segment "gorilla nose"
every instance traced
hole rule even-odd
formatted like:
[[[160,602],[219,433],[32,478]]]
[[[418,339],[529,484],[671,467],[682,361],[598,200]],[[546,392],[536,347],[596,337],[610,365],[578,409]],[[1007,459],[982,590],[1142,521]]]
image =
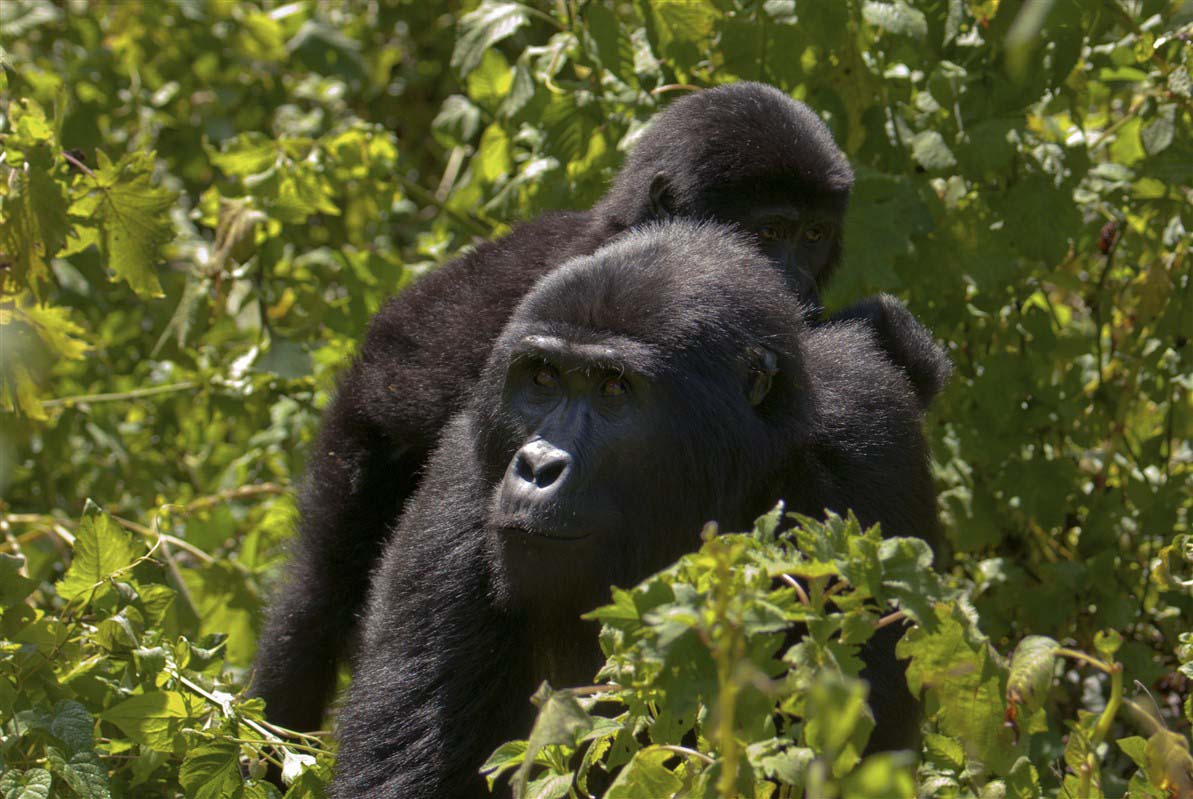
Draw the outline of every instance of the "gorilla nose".
[[[544,440],[538,439],[523,446],[515,456],[514,472],[522,480],[533,485],[539,489],[546,489],[559,482],[571,463],[571,456],[566,452],[550,444]]]

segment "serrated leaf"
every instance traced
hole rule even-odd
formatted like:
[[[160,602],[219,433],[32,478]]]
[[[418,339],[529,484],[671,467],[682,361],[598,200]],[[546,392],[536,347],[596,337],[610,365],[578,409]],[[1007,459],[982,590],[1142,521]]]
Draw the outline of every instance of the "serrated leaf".
[[[16,310],[16,317],[28,323],[32,328],[41,342],[52,355],[62,359],[75,360],[81,359],[89,349],[89,345],[82,337],[86,334],[83,328],[70,320],[71,309],[57,306],[30,304]]]
[[[155,271],[160,262],[162,247],[172,240],[174,234],[169,212],[177,197],[177,193],[151,184],[152,156],[142,153],[130,154],[114,166],[102,151],[97,154],[99,166],[94,172],[95,178],[89,182],[92,191],[74,203],[70,212],[91,218],[99,227],[99,246],[106,266],[130,285],[137,294],[144,296],[162,296],[162,290]]]
[[[239,746],[233,743],[210,743],[188,750],[179,771],[179,780],[189,799],[234,799],[244,794],[239,764]]]
[[[12,294],[28,286],[38,297],[50,275],[49,262],[65,245],[70,228],[68,220],[69,199],[64,184],[50,173],[54,167],[52,154],[48,147],[31,143],[25,153],[24,164],[11,172],[5,188],[0,191],[0,260],[8,260],[12,265],[11,275],[5,275],[2,283]],[[8,143],[8,147],[18,147],[23,144],[19,138]]]
[[[103,514],[92,514],[85,516],[76,533],[71,563],[64,576],[55,586],[58,594],[69,601],[83,596],[114,574],[128,566],[146,551],[144,546]]]
[[[173,752],[174,738],[181,730],[184,722],[190,718],[184,695],[178,692],[164,691],[150,691],[130,698],[113,706],[101,714],[101,719],[116,725],[132,740],[159,752]]]
[[[279,154],[277,142],[261,132],[251,131],[239,135],[222,143],[218,152],[206,146],[211,163],[230,177],[242,177],[263,172],[276,164]]]
[[[593,727],[593,719],[570,692],[553,690],[545,681],[536,692],[532,700],[540,709],[529,737],[524,760],[512,782],[516,795],[521,795],[527,790],[529,774],[538,753],[545,747],[551,745],[572,745]]]
[[[529,22],[529,10],[520,3],[485,0],[478,8],[462,17],[459,24],[460,32],[449,64],[462,76],[466,76],[480,64],[486,50],[495,44],[507,38]]]

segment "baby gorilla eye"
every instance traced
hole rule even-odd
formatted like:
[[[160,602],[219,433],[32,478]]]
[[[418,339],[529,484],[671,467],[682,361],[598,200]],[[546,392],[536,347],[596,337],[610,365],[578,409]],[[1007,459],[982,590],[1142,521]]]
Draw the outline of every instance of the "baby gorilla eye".
[[[534,373],[533,381],[536,385],[545,388],[554,388],[558,383],[558,376],[555,370],[549,366],[542,366]]]
[[[604,380],[601,387],[601,394],[608,397],[617,396],[621,396],[628,392],[629,388],[628,384],[624,378],[617,376],[611,376]]]
[[[825,238],[829,235],[829,226],[825,223],[816,223],[804,229],[802,236],[805,241],[812,242],[818,242]]]
[[[758,229],[758,234],[761,239],[765,241],[776,241],[780,236],[778,229],[773,226],[768,225]]]

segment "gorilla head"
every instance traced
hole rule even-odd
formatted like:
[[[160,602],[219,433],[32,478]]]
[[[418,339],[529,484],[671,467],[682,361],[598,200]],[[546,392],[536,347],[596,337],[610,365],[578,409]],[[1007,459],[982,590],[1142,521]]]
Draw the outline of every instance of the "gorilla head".
[[[800,351],[801,305],[745,238],[718,227],[676,224],[643,229],[544,278],[519,308],[494,348],[478,391],[478,452],[486,485],[493,486],[489,525],[514,582],[538,594],[576,593],[579,585],[589,586],[581,602],[595,601],[610,583],[637,579],[690,549],[703,522],[712,517],[730,524],[745,524],[764,507],[750,503],[757,478],[778,466],[772,437],[779,432],[788,446],[799,437],[805,402]]]
[[[764,253],[783,268],[789,286],[814,304],[840,259],[843,218],[853,184],[853,173],[846,158],[819,117],[806,106],[773,87],[742,81],[686,95],[661,112],[635,145],[610,191],[593,211],[619,218],[627,227],[657,218],[713,219],[738,226],[755,238]]]

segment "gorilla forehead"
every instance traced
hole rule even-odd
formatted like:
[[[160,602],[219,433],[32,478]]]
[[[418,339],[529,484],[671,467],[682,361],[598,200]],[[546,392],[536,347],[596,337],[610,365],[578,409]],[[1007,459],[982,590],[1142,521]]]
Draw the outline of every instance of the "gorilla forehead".
[[[853,186],[853,172],[824,122],[808,107],[771,86],[752,82],[739,82],[701,91],[680,98],[659,114],[632,151],[610,194],[626,202],[645,194],[647,185],[658,170],[667,173],[679,195],[690,203],[715,202],[720,193],[753,189],[752,193],[786,197],[796,192],[805,197],[845,198]],[[761,184],[742,184],[759,180]]]
[[[707,356],[716,356],[718,347],[734,357],[747,345],[758,342],[788,352],[795,346],[791,333],[800,327],[803,310],[797,298],[786,288],[781,273],[744,237],[720,225],[683,221],[645,225],[588,256],[570,260],[543,278],[522,302],[505,334],[505,346],[513,346],[513,339],[540,333],[573,340],[623,339],[646,343],[648,351],[680,357],[696,346]],[[628,350],[646,355],[640,346]]]

